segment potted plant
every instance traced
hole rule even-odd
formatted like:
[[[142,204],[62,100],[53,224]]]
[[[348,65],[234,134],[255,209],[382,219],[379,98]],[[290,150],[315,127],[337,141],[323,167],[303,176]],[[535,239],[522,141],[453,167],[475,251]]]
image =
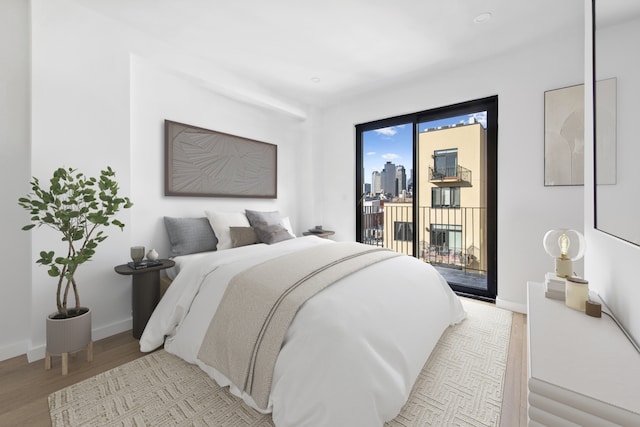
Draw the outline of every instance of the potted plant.
[[[119,185],[115,180],[115,173],[110,166],[97,177],[88,177],[74,169],[59,168],[55,170],[48,189],[44,188],[35,176],[30,183],[32,192],[18,200],[19,205],[30,212],[32,223],[24,226],[22,230],[30,230],[44,225],[59,232],[66,248],[61,255],[56,255],[55,251],[40,251],[40,257],[35,263],[50,267],[47,274],[57,278],[56,304],[57,312],[50,314],[47,320],[47,357],[46,364],[50,367],[50,354],[63,356],[63,375],[66,371],[66,356],[88,346],[91,341],[91,313],[89,309],[81,306],[78,289],[75,277],[78,267],[91,259],[95,253],[97,246],[107,238],[102,229],[111,225],[121,228],[125,225],[114,217],[120,209],[130,208],[132,204],[128,197],[118,196]],[[69,291],[73,291],[75,306],[68,307]]]

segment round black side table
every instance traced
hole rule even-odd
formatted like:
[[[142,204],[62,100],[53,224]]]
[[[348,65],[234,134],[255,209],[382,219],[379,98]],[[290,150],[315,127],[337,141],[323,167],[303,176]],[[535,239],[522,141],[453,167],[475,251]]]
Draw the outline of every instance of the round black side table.
[[[126,264],[119,265],[113,268],[119,274],[128,275],[132,275],[132,306],[133,328],[133,335],[136,339],[140,339],[143,331],[152,313],[159,301],[160,297],[160,271],[174,266],[175,262],[168,259],[160,259],[161,265],[153,266],[140,269],[135,269],[130,267]]]

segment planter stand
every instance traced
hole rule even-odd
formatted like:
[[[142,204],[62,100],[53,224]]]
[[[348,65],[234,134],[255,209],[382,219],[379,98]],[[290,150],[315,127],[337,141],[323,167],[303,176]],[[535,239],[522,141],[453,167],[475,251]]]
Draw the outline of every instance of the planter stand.
[[[45,370],[51,370],[51,356],[62,356],[62,375],[68,375],[68,355],[86,349],[88,362],[93,361],[93,343],[91,335],[91,311],[89,310],[85,313],[75,317],[64,319],[53,319],[51,314],[47,319],[46,327],[47,343],[46,341]]]
[[[65,352],[60,355],[62,358],[62,375],[68,375],[68,362],[69,352]],[[86,349],[87,353],[87,362],[93,362],[93,341],[90,341],[87,345]],[[45,362],[45,370],[51,370],[51,358],[52,354],[46,351]]]

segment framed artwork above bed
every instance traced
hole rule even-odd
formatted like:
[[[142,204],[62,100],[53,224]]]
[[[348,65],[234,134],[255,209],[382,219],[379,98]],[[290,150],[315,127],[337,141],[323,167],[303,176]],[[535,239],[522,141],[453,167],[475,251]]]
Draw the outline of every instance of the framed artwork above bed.
[[[277,145],[267,143],[176,122],[165,120],[165,196],[237,197],[248,198],[277,198]]]

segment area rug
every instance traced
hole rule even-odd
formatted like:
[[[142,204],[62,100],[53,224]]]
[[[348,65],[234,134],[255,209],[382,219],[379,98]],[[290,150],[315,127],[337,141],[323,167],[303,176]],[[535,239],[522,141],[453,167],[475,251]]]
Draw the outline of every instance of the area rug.
[[[48,397],[52,426],[201,426],[234,427],[246,426],[265,427],[274,425],[270,415],[260,414],[219,386],[198,368],[162,350],[160,350],[53,393]],[[405,406],[395,419],[387,423],[385,427],[406,427],[454,425],[459,426],[495,426],[499,423],[511,325],[511,313],[489,305],[462,299],[468,315],[466,320],[446,330],[423,369]]]

